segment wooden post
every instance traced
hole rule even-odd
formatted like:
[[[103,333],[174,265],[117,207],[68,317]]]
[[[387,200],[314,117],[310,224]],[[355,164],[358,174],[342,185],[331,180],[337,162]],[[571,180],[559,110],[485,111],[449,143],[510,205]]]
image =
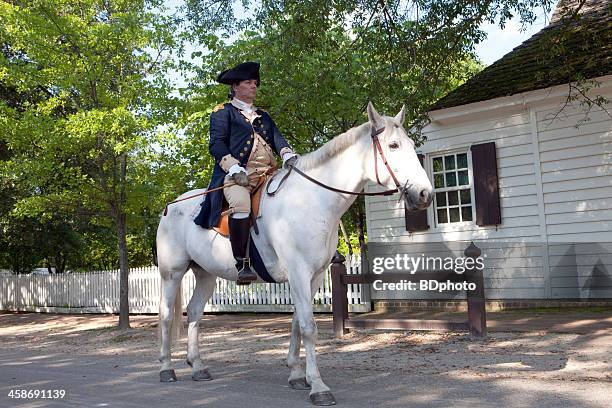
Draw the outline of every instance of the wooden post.
[[[342,276],[347,273],[344,264],[345,258],[337,252],[331,260],[332,297],[333,327],[335,337],[340,338],[349,331],[345,326],[345,322],[348,317],[347,285],[342,282]]]
[[[486,307],[484,281],[482,268],[479,268],[476,264],[476,259],[481,255],[482,251],[472,242],[464,252],[465,256],[474,260],[474,268],[466,273],[469,282],[476,284],[476,290],[467,290],[468,322],[470,333],[479,337],[484,337],[487,335],[486,318]]]

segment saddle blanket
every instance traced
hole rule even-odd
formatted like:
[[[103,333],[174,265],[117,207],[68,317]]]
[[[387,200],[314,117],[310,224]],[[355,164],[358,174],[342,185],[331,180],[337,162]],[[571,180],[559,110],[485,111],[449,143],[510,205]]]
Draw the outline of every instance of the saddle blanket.
[[[276,283],[269,273],[257,249],[252,236],[253,232],[251,232],[249,247],[249,251],[251,266],[261,278],[263,280],[268,283]]]
[[[263,281],[270,283],[277,283],[271,276],[268,271],[257,249],[252,236],[253,232],[252,230],[251,234],[249,246],[249,251],[251,266],[261,278]],[[196,206],[193,211],[191,215],[191,219],[195,219],[195,217],[199,214],[201,203],[205,200],[206,196],[203,196],[200,205]]]

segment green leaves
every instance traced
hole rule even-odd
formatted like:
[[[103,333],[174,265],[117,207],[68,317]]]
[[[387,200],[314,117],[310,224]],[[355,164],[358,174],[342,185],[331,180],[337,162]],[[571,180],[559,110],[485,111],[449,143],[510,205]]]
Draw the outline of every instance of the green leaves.
[[[364,107],[371,99],[381,111],[392,115],[404,104],[407,108],[407,129],[423,121],[423,114],[434,101],[481,68],[471,53],[473,42],[479,39],[479,17],[473,20],[475,14],[496,14],[494,10],[477,1],[470,7],[449,6],[445,1],[408,2],[418,8],[421,14],[412,14],[403,9],[404,5],[397,2],[386,3],[388,8],[381,8],[379,3],[363,1],[297,1],[281,2],[271,1],[257,5],[247,2],[253,9],[254,19],[247,14],[244,21],[251,22],[234,42],[225,46],[215,45],[215,49],[203,56],[203,65],[197,68],[199,81],[193,81],[189,96],[210,99],[210,93],[222,96],[212,103],[223,101],[223,87],[210,83],[218,72],[245,60],[255,60],[261,63],[262,84],[256,103],[270,112],[291,144],[301,151],[312,151],[333,137],[366,120]],[[189,19],[193,26],[220,18],[207,8],[207,2],[187,2]],[[233,2],[214,2],[225,7]],[[199,38],[205,45],[209,39],[205,36]],[[415,139],[421,142],[419,134],[414,134]]]
[[[157,179],[155,173],[160,158],[154,149],[157,129],[176,117],[177,100],[169,96],[172,91],[166,72],[173,64],[168,53],[181,45],[175,35],[177,21],[155,10],[162,1],[118,0],[101,2],[94,0],[48,0],[27,2],[22,6],[0,1],[0,142],[9,150],[0,163],[0,192],[11,196],[10,206],[0,213],[0,222],[16,225],[27,218],[45,223],[63,217],[71,220],[69,230],[83,234],[94,225],[97,233],[127,220],[129,230],[134,229],[133,239],[127,240],[139,248],[150,247],[150,219],[157,219],[166,189],[181,190],[174,182]],[[113,239],[105,243],[116,255],[117,234],[112,232]],[[87,259],[79,258],[70,262],[88,263]]]
[[[473,44],[482,37],[478,29],[483,16],[499,16],[491,2],[451,2],[447,1],[383,2],[358,0],[314,1],[283,1],[245,2],[252,12],[234,19],[231,1],[214,1],[215,7],[206,1],[187,1],[187,16],[194,29],[193,33],[202,43],[210,45],[209,52],[202,54],[202,65],[195,68],[197,75],[187,94],[195,111],[200,112],[226,99],[227,88],[210,81],[222,70],[248,60],[261,62],[261,82],[256,105],[269,111],[286,139],[300,152],[312,151],[337,135],[367,120],[365,110],[368,101],[373,101],[378,109],[388,115],[394,115],[406,104],[406,128],[412,130],[415,141],[422,142],[420,128],[425,122],[424,114],[432,103],[482,68],[472,54]],[[196,27],[208,24],[225,29],[229,33],[246,26],[234,42],[225,45],[213,42]],[[185,135],[199,139],[206,130],[205,125],[192,125]],[[360,212],[351,210],[350,216],[356,218],[346,224],[355,228]],[[194,123],[199,123],[199,116],[191,115]]]
[[[162,206],[186,190],[207,185],[214,163],[208,152],[208,119],[213,107],[227,99],[228,88],[213,82],[219,71],[249,59],[261,62],[262,83],[256,104],[269,111],[286,138],[299,152],[312,151],[333,137],[366,120],[365,107],[370,99],[382,113],[393,115],[405,104],[407,108],[407,128],[415,129],[414,140],[421,141],[418,129],[430,104],[482,68],[473,56],[473,46],[484,37],[478,28],[483,20],[503,23],[514,14],[529,22],[535,6],[550,6],[550,0],[403,1],[339,0],[278,1],[186,0],[184,11],[174,14],[162,9],[163,0],[36,0],[25,2],[0,2],[0,192],[7,203],[0,206],[0,223],[13,226],[20,220],[53,221],[60,215],[81,238],[87,255],[71,261],[82,265],[105,264],[102,258],[116,254],[117,234],[109,228],[126,218],[128,243],[134,250],[130,259],[144,263],[143,249],[149,247]],[[178,71],[187,78],[188,85],[177,93],[172,87],[172,73]],[[353,208],[346,223],[351,229],[359,228],[363,213]]]

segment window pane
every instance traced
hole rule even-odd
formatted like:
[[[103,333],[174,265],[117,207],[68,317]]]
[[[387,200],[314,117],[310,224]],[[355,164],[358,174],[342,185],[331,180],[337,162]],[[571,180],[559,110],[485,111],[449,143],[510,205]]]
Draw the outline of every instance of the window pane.
[[[433,159],[433,171],[435,172],[439,172],[443,171],[442,158],[440,157],[438,157]]]
[[[446,179],[446,187],[453,187],[457,185],[456,180],[456,174],[455,172],[451,172],[449,173],[445,173]]]
[[[443,188],[444,186],[444,181],[443,174],[438,174],[434,175],[434,187],[437,188]]]
[[[467,170],[463,170],[458,172],[459,185],[468,185],[469,183],[468,172]]]
[[[467,154],[463,153],[464,154],[458,154],[457,157],[457,168],[459,169],[468,167],[467,162]]]
[[[436,206],[438,207],[445,206],[447,205],[446,200],[446,193],[442,192],[440,193],[436,193]]]
[[[437,211],[437,215],[438,223],[446,223],[448,222],[446,209],[438,209]]]
[[[472,221],[472,210],[471,206],[463,206],[465,207],[461,207],[462,219],[464,221]]]
[[[448,199],[449,205],[457,205],[459,204],[458,199],[458,191],[449,191],[448,194]]]
[[[460,222],[459,209],[460,208],[456,207],[454,208],[450,208],[449,210],[450,218],[450,222]]]
[[[460,190],[461,205],[462,204],[469,204],[471,203],[471,199],[470,190],[468,189],[462,189],[464,190]]]
[[[453,155],[449,155],[451,156],[446,156],[444,157],[445,165],[445,170],[450,170],[455,169],[455,156]]]

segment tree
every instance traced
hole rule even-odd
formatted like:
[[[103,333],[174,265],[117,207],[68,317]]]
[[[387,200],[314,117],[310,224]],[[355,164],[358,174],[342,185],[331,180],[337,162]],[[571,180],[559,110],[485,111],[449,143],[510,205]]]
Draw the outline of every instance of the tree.
[[[187,14],[191,21],[194,34],[211,52],[196,54],[202,57],[204,64],[188,66],[198,73],[191,84],[189,96],[205,111],[224,99],[228,89],[215,85],[212,80],[221,70],[246,60],[258,60],[262,65],[262,84],[256,103],[270,112],[287,139],[300,152],[312,151],[337,135],[365,121],[365,106],[372,99],[383,112],[396,112],[405,104],[416,141],[421,141],[419,130],[426,122],[423,114],[428,106],[449,90],[459,85],[481,68],[467,44],[480,36],[477,27],[466,28],[458,47],[449,48],[450,37],[460,31],[455,26],[444,27],[445,21],[434,21],[433,15],[425,19],[411,19],[406,16],[391,15],[385,7],[366,8],[366,3],[313,1],[265,2],[255,11],[256,18],[245,20],[249,23],[242,26],[238,19],[228,23],[226,14],[211,13],[216,9],[199,2],[187,2]],[[343,219],[355,238],[360,237],[361,247],[365,241],[363,200],[359,200]],[[232,44],[226,44],[219,38],[199,29],[205,23],[231,31],[248,26]],[[220,8],[227,13],[232,8]],[[449,13],[461,13],[453,8]]]
[[[28,196],[17,201],[13,210],[15,214],[49,221],[56,215],[87,214],[95,223],[112,225],[115,231],[121,275],[119,327],[129,327],[128,292],[128,226],[144,214],[150,197],[156,197],[154,185],[143,180],[150,168],[151,145],[156,139],[156,128],[173,118],[174,102],[169,96],[172,87],[165,75],[171,64],[169,56],[178,46],[173,36],[177,20],[158,11],[162,4],[162,0],[80,0],[36,0],[0,2],[0,43],[9,50],[0,57],[0,81],[6,87],[27,94],[42,88],[48,97],[24,105],[21,110],[2,102],[0,139],[5,141],[13,156],[4,164],[4,172],[27,189]]]
[[[407,127],[418,145],[424,140],[420,131],[428,122],[426,112],[434,102],[482,69],[474,54],[474,46],[486,37],[480,26],[486,22],[496,23],[503,27],[511,18],[518,16],[523,25],[534,22],[538,7],[547,13],[557,0],[422,0],[400,1],[367,0],[247,1],[237,2],[230,0],[186,0],[186,12],[193,34],[206,48],[201,65],[192,67],[198,73],[191,89],[197,95],[220,95],[212,81],[217,72],[239,62],[249,59],[262,62],[262,85],[257,103],[270,111],[287,138],[302,152],[315,149],[332,137],[365,120],[364,110],[368,100],[373,100],[382,112],[397,112],[403,104],[407,107]],[[358,228],[358,237],[364,237],[364,212],[362,200],[357,200],[355,205],[343,218],[348,229]],[[567,12],[575,16],[585,0],[573,0]],[[554,61],[558,50],[559,32],[556,32],[549,60]],[[561,31],[572,39],[574,31],[570,26]],[[223,39],[239,34],[238,39],[229,45]],[[220,34],[216,37],[203,27],[215,27]],[[244,7],[248,12],[237,12]]]
[[[511,18],[518,15],[523,25],[535,21],[537,6],[549,11],[554,0],[476,0],[466,1],[432,0],[393,1],[373,0],[241,1],[241,7],[234,0],[186,0],[186,16],[191,24],[192,35],[208,49],[209,62],[205,60],[196,79],[208,84],[212,74],[231,62],[249,57],[262,61],[267,81],[263,88],[270,98],[265,101],[271,108],[287,113],[286,123],[307,128],[309,134],[336,134],[363,117],[366,99],[372,99],[384,111],[397,111],[402,104],[407,104],[407,118],[414,125],[422,124],[426,110],[434,101],[455,87],[481,68],[475,61],[474,46],[485,38],[480,26],[485,22],[496,22],[502,26]],[[317,120],[321,109],[303,111],[303,101],[312,101],[324,97],[323,110],[334,109],[335,122]],[[239,47],[240,40],[228,48],[219,37],[210,34],[210,27],[216,28],[222,37],[242,32],[241,41],[251,41],[251,50]],[[247,13],[238,13],[239,8],[245,8]],[[417,126],[414,135],[419,140]]]

